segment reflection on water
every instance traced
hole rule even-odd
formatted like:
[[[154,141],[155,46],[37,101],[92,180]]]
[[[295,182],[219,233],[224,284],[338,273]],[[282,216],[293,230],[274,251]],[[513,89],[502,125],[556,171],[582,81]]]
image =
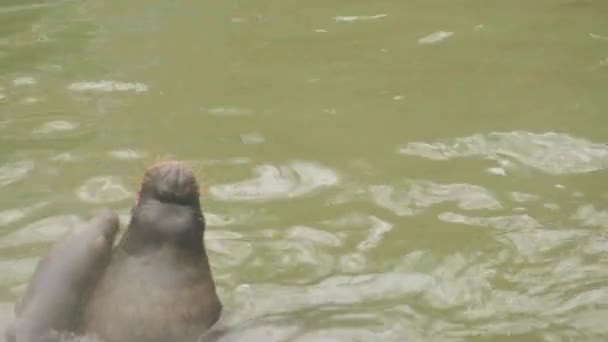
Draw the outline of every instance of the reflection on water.
[[[123,226],[128,223],[130,209],[145,166],[163,155],[188,160],[201,180],[207,224],[206,244],[230,329],[221,341],[603,341],[608,331],[608,217],[605,171],[608,166],[608,137],[602,124],[608,107],[605,73],[606,47],[605,2],[538,0],[533,3],[465,0],[457,3],[416,0],[357,3],[327,1],[321,6],[292,2],[239,2],[171,4],[165,2],[11,1],[0,4],[0,289],[0,329],[13,317],[13,307],[37,262],[55,240],[103,205],[118,211]]]

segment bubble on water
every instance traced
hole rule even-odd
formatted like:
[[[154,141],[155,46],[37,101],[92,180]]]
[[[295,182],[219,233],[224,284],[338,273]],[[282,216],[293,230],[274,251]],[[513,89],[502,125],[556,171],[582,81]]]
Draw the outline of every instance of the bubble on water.
[[[116,202],[121,201],[133,196],[132,192],[128,191],[120,178],[112,176],[99,176],[88,179],[76,192],[80,199],[85,202],[98,204]]]

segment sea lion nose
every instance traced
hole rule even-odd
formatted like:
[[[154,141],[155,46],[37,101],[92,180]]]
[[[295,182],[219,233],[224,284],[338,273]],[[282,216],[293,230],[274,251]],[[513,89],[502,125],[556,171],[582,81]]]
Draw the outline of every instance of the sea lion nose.
[[[147,185],[154,189],[156,196],[166,199],[186,199],[198,194],[198,187],[195,175],[183,162],[177,161],[165,161],[154,165],[147,170],[143,186]]]

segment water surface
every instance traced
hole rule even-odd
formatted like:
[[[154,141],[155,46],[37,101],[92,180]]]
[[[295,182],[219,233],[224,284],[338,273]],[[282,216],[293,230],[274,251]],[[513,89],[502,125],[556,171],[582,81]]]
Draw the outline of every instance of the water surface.
[[[38,260],[64,232],[104,205],[119,212],[125,225],[144,167],[159,158],[180,158],[192,164],[205,187],[203,202],[209,224],[206,241],[219,290],[233,331],[225,341],[604,341],[608,333],[608,221],[607,200],[608,132],[604,127],[608,105],[608,3],[598,0],[479,1],[241,1],[172,3],[164,1],[28,1],[5,1],[0,4],[0,308],[0,329],[13,317],[12,305],[22,292]]]

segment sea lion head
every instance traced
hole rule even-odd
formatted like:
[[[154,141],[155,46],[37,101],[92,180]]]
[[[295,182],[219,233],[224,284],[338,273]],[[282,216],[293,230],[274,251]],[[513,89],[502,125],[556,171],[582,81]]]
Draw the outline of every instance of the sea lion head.
[[[131,220],[126,234],[121,244],[126,251],[136,252],[143,249],[152,248],[164,245],[173,245],[185,250],[202,253],[204,248],[202,239],[205,227],[205,220],[200,205],[198,182],[195,175],[184,163],[177,161],[166,161],[154,165],[146,170],[141,187],[139,191],[135,205],[132,210]]]

